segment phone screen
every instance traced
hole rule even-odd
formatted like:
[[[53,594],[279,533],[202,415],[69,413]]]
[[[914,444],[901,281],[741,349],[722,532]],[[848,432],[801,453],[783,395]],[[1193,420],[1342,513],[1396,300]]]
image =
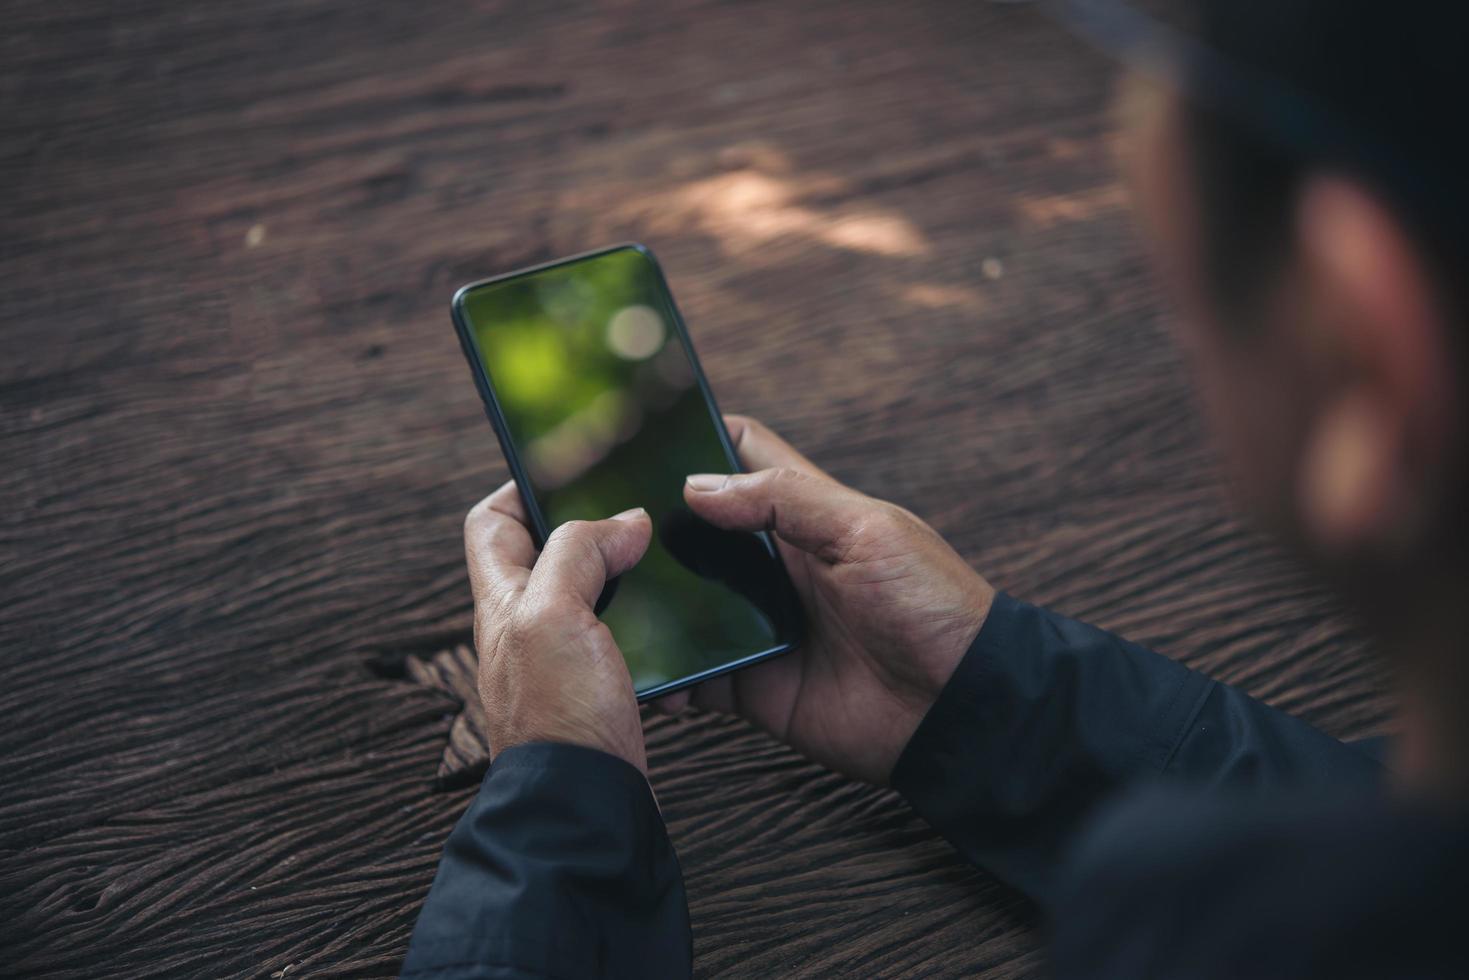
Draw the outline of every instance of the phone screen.
[[[456,298],[455,313],[469,355],[483,373],[505,453],[542,535],[571,519],[597,520],[636,506],[647,508],[655,530],[646,556],[604,593],[600,615],[624,653],[637,693],[645,697],[785,649],[794,641],[795,603],[783,568],[767,535],[722,531],[696,517],[683,502],[682,488],[688,473],[731,473],[736,467],[714,405],[656,261],[640,247],[626,246],[468,287]]]

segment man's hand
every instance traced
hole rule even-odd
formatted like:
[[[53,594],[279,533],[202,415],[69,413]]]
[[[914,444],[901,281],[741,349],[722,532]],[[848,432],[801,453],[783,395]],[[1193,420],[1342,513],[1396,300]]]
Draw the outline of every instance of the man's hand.
[[[869,782],[885,785],[900,754],[983,624],[995,590],[927,525],[907,510],[862,494],[833,480],[757,421],[732,415],[725,420],[747,474],[689,476],[684,500],[699,516],[725,529],[772,531],[806,613],[807,634],[799,650],[661,699],[659,706],[675,712],[687,704],[740,714],[819,763]]]
[[[645,553],[652,532],[649,517],[641,508],[596,522],[569,522],[555,529],[538,556],[515,484],[507,483],[473,508],[465,521],[465,546],[474,601],[474,635],[479,657],[479,691],[486,711],[492,755],[518,744],[545,741],[586,745],[621,757],[646,773],[645,747],[636,699],[629,672],[608,628],[600,622],[592,609],[606,581],[630,569]]]

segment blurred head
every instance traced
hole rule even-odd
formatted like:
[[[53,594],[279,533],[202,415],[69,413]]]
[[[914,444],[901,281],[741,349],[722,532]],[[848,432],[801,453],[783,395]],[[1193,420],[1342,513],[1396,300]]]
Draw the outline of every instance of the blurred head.
[[[1457,51],[1469,21],[1456,4],[1410,2],[1388,5],[1351,0],[1205,0],[1189,30],[1230,68],[1283,94],[1278,103],[1260,106],[1265,123],[1238,100],[1211,101],[1208,77],[1178,86],[1132,81],[1124,94],[1125,164],[1139,215],[1163,280],[1179,308],[1180,329],[1235,488],[1247,508],[1357,600],[1400,605],[1404,594],[1469,578],[1465,452],[1469,429],[1469,327],[1464,235],[1469,176],[1463,149],[1461,96],[1469,94],[1469,65]],[[1298,132],[1281,132],[1281,107],[1297,100],[1323,112],[1324,125],[1302,114]],[[1428,177],[1446,172],[1456,176],[1438,189]]]

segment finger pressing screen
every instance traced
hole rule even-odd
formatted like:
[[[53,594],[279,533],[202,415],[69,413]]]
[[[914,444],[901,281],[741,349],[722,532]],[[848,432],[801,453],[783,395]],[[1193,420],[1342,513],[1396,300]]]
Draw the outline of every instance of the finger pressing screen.
[[[684,489],[684,499],[695,513],[719,527],[735,530],[769,530],[793,546],[830,562],[839,561],[855,533],[884,505],[828,478],[789,468],[775,468],[747,474],[720,475],[690,474]]]
[[[564,524],[551,534],[532,572],[529,587],[549,593],[573,596],[589,606],[594,605],[607,580],[628,570],[643,556],[651,538],[651,522],[645,509],[637,508],[606,520],[590,522],[575,521]]]

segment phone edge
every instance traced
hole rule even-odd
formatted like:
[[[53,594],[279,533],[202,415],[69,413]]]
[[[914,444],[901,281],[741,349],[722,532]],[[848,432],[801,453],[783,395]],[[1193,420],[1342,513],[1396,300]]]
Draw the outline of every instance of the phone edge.
[[[549,527],[532,494],[528,493],[529,479],[509,438],[503,413],[487,377],[466,317],[462,310],[464,297],[471,290],[479,286],[492,283],[503,276],[465,285],[456,291],[451,301],[451,316],[484,411],[493,431],[525,509],[531,520],[534,543],[538,550],[543,547],[549,534]]]

